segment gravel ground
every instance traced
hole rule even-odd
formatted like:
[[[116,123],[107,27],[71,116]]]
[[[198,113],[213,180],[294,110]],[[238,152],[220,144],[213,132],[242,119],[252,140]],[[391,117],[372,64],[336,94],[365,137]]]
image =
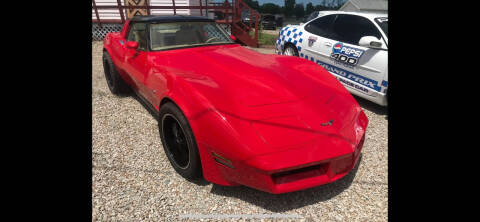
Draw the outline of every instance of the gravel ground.
[[[280,29],[283,27],[277,27],[277,29],[275,30],[262,30],[263,33],[274,35],[278,35],[280,31]]]
[[[92,135],[93,139],[92,156],[92,187],[93,221],[177,221],[181,215],[190,214],[284,214],[300,217],[296,219],[242,219],[247,221],[387,221],[387,117],[385,109],[362,99],[358,99],[370,121],[360,163],[352,172],[340,180],[333,183],[301,191],[278,195],[269,194],[246,187],[224,187],[205,182],[193,183],[184,179],[176,173],[165,156],[159,136],[156,119],[132,96],[120,97],[112,95],[109,91],[104,78],[102,62],[102,42],[93,42],[92,60],[93,116]]]

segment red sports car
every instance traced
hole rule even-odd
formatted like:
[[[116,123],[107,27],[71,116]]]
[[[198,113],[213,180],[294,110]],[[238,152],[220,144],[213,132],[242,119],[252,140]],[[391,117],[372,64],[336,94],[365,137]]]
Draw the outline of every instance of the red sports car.
[[[213,183],[228,186],[243,185],[272,193],[285,193],[332,182],[344,176],[353,169],[359,157],[365,136],[368,119],[356,101],[335,77],[315,63],[300,58],[280,55],[266,55],[245,48],[235,43],[229,35],[212,20],[204,17],[168,16],[141,16],[127,21],[120,33],[109,33],[104,40],[103,65],[108,86],[113,94],[127,93],[131,88],[158,116],[159,131],[164,150],[174,169],[185,178],[192,179],[204,178]]]

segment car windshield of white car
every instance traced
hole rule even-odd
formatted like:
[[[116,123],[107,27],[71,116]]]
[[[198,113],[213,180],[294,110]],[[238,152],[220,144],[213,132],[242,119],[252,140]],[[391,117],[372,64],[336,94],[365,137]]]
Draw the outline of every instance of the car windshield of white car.
[[[386,35],[388,36],[388,18],[384,17],[381,18],[377,18],[376,17],[375,22],[378,24],[385,34]]]
[[[228,44],[234,43],[228,34],[214,22],[174,22],[170,23],[166,23],[150,24],[150,46],[153,51],[177,48],[200,46],[205,45]]]

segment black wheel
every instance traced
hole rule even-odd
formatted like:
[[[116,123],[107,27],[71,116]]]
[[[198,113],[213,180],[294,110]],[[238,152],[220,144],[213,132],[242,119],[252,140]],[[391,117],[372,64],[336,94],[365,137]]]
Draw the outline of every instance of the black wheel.
[[[297,56],[297,57],[299,56],[297,48],[290,44],[289,44],[285,46],[283,53],[283,55],[293,56]]]
[[[128,93],[130,89],[129,87],[124,81],[119,74],[111,59],[111,58],[107,51],[104,51],[103,56],[103,60],[104,72],[108,87],[111,92],[112,93],[116,95],[126,94]]]
[[[166,155],[174,169],[182,176],[188,179],[198,179],[202,177],[202,171],[200,159],[196,142],[193,133],[187,120],[180,109],[174,103],[166,103],[160,107],[159,130],[161,139],[164,149]]]

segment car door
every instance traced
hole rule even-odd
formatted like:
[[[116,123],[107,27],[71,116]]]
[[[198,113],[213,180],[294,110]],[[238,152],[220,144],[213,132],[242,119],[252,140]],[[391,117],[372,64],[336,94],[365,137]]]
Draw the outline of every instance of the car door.
[[[336,14],[331,14],[333,15],[328,15],[319,17],[309,22],[303,26],[305,33],[301,44],[301,51],[299,52],[299,56],[306,59],[319,63],[319,62],[324,63],[330,59],[331,49],[334,41],[330,39],[331,33],[331,27],[337,16]]]
[[[382,44],[382,48],[368,48],[359,45],[359,40],[365,36],[374,36],[382,42],[385,42],[382,37],[381,33],[371,20],[362,16],[347,14],[339,14],[333,23],[330,35],[332,46],[326,45],[331,48],[324,48],[331,58],[325,61],[326,65],[322,64],[344,84],[349,89],[358,93],[362,93],[367,96],[376,97],[387,86],[383,86],[382,82],[387,71],[387,67],[388,53],[386,44]]]
[[[129,75],[132,79],[135,85],[135,89],[144,97],[149,93],[147,92],[144,84],[145,80],[147,56],[147,37],[146,39],[147,24],[138,22],[137,23],[133,23],[128,35],[127,41],[134,41],[138,43],[138,49],[133,49],[125,48],[124,65],[124,69]]]

